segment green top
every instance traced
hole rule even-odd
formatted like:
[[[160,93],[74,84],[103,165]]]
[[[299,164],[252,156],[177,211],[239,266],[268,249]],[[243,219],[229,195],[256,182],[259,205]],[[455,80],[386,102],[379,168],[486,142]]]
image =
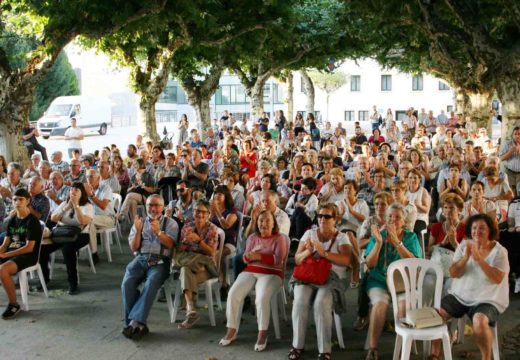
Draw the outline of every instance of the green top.
[[[381,231],[383,241],[378,260],[377,265],[369,271],[367,282],[367,290],[373,288],[382,288],[387,290],[386,278],[388,266],[393,262],[401,258],[396,248],[388,242],[386,240],[388,234],[386,230]],[[403,240],[403,244],[405,248],[415,255],[416,258],[422,258],[422,252],[419,241],[416,234],[405,229]],[[376,242],[375,238],[371,237],[370,241],[367,247],[365,257],[367,257],[375,246]],[[387,249],[386,262],[386,266],[385,263],[385,249]]]

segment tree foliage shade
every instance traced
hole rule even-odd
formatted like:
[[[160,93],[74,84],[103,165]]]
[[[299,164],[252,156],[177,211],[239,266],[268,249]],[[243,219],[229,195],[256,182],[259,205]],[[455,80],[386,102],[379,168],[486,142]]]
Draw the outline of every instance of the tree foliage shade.
[[[80,91],[77,77],[68,60],[66,53],[62,52],[58,57],[52,68],[38,84],[35,91],[34,100],[30,115],[30,121],[35,121],[40,118],[54,99],[59,96],[79,95]]]

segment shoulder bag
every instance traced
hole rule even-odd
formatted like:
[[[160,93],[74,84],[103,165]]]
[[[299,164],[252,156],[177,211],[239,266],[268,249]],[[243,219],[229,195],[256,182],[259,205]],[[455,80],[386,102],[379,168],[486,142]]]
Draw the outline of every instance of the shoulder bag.
[[[82,231],[81,227],[70,225],[58,225],[53,228],[51,234],[51,238],[53,242],[58,244],[71,243],[76,241]]]
[[[316,258],[311,255],[303,260],[299,265],[295,266],[293,274],[294,279],[301,282],[310,284],[321,285],[325,284],[328,280],[332,265],[330,261],[322,257]],[[337,237],[337,233],[329,247],[327,251],[330,251]]]

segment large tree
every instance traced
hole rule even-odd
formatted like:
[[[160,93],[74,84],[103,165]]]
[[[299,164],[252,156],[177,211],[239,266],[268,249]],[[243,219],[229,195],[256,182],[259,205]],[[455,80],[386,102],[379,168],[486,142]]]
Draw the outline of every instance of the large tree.
[[[166,0],[152,0],[145,3],[139,0],[115,0],[111,1],[97,0],[66,1],[4,0],[0,4],[0,153],[5,154],[7,158],[21,160],[27,157],[27,153],[21,145],[21,129],[29,117],[37,84],[50,69],[65,46],[79,35],[97,38],[119,30],[123,26],[156,11],[160,11]],[[22,46],[13,47],[9,39],[20,38],[27,39],[28,47]]]
[[[329,100],[331,95],[336,91],[346,84],[347,80],[347,76],[343,72],[339,71],[333,72],[318,71],[314,71],[309,74],[315,86],[326,93],[326,121],[330,121],[329,106]]]
[[[467,97],[469,115],[480,125],[490,126],[490,117],[491,99],[496,90],[503,104],[504,116],[508,137],[512,127],[520,123],[520,88],[519,84],[520,72],[520,6],[517,2],[508,0],[475,0],[471,1],[459,0],[427,1],[419,0],[408,2],[393,0],[377,0],[358,2],[351,0],[347,2],[354,16],[367,24],[367,35],[373,45],[373,52],[383,64],[403,69],[429,72],[444,79],[457,88],[461,99]]]

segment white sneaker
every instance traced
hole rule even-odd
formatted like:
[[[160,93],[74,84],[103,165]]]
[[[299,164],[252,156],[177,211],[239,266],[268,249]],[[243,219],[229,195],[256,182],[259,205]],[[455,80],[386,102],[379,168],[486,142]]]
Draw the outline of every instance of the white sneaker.
[[[515,286],[514,293],[519,293],[520,291],[520,277],[518,277],[515,282]]]

